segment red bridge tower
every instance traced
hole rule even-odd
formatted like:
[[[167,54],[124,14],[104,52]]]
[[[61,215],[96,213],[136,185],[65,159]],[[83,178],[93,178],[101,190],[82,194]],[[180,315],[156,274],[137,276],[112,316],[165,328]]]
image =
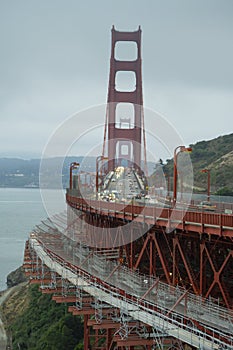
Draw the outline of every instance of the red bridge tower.
[[[143,109],[142,84],[141,63],[141,32],[140,25],[138,30],[133,32],[124,32],[116,31],[113,25],[112,30],[112,40],[108,96],[108,103],[106,115],[105,132],[103,154],[106,146],[107,150],[108,164],[108,172],[114,169],[117,165],[120,165],[123,159],[127,160],[128,164],[132,165],[141,173],[141,154],[142,149],[141,145],[143,136],[144,138],[144,161],[146,161],[145,156],[145,141]],[[136,50],[137,56],[135,60],[120,60],[116,58],[116,46],[118,42],[130,42],[136,43]],[[134,75],[136,85],[134,90],[121,91],[117,89],[116,84],[117,73],[122,72],[132,72]],[[132,108],[133,114],[132,116],[120,116],[117,120],[117,111],[119,104],[130,104]],[[107,148],[106,145],[106,137],[107,139]]]

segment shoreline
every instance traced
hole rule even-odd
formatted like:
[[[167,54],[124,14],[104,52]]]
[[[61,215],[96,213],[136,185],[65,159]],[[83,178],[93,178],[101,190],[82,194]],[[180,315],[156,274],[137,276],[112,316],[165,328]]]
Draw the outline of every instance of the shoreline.
[[[14,287],[4,290],[5,291],[0,291],[0,349],[7,349],[7,345],[10,350],[9,344],[11,343],[11,342],[8,335],[7,336],[6,325],[4,321],[4,315],[2,309],[2,305],[3,305],[5,301],[7,301],[11,294],[17,286],[14,286]]]
[[[24,286],[25,286],[29,283],[27,282],[22,282],[12,287],[6,289],[2,291],[0,291],[0,348],[1,350],[6,349],[11,349],[11,338],[6,328],[7,326],[5,320],[4,321],[5,317],[2,308],[3,304],[8,301],[12,294],[17,291]]]

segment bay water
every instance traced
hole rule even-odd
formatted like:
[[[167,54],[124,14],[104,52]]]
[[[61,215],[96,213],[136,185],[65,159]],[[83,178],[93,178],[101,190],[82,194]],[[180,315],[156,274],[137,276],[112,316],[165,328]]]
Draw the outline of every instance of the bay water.
[[[6,278],[9,273],[19,267],[23,262],[23,258],[25,243],[30,233],[34,226],[39,224],[42,220],[46,219],[48,215],[44,207],[39,189],[0,188],[0,290],[4,290],[6,287]],[[51,194],[53,194],[53,190],[51,190]]]

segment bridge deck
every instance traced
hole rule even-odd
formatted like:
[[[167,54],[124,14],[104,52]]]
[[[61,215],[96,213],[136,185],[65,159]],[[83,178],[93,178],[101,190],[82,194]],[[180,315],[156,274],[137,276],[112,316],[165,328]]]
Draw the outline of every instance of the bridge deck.
[[[188,232],[192,232],[212,234],[220,236],[233,238],[233,214],[227,214],[178,209],[162,208],[155,205],[153,206],[140,205],[137,203],[125,204],[114,202],[113,203],[109,202],[81,198],[67,194],[67,202],[69,206],[84,211],[94,213],[105,216],[112,216],[119,219],[126,220],[132,220],[145,223],[149,225],[157,225],[171,231],[174,228],[184,230]]]

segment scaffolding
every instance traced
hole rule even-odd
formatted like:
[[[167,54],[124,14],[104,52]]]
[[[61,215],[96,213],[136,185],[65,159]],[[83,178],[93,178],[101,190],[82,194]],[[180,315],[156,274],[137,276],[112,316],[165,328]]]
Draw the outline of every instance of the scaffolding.
[[[76,288],[76,307],[81,310],[83,305],[82,301],[83,295],[87,293],[94,298],[95,320],[101,324],[103,305],[119,308],[121,317],[120,321],[122,334],[128,334],[128,323],[132,320],[140,322],[151,327],[161,334],[173,337],[197,348],[214,349],[232,349],[233,343],[232,327],[233,321],[233,314],[231,310],[221,307],[210,300],[206,300],[201,297],[188,292],[184,288],[177,286],[176,287],[163,283],[156,278],[141,274],[137,271],[133,271],[116,261],[111,259],[113,252],[107,254],[103,251],[95,251],[86,246],[71,239],[63,232],[54,231],[52,222],[42,223],[42,230],[38,225],[29,238],[29,245],[32,258],[36,263],[28,266],[28,270],[33,271],[32,279],[45,279],[45,272],[44,265],[51,270],[51,287],[56,287],[55,276],[61,275],[62,296],[66,296],[71,288]]]

